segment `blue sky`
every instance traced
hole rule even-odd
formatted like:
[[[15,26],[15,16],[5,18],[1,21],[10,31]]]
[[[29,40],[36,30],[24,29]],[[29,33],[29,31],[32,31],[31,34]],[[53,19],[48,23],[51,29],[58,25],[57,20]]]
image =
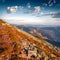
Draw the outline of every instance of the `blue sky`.
[[[0,18],[3,19],[8,22],[14,24],[12,23],[17,24],[35,24],[48,25],[60,25],[60,1],[58,0],[0,0]]]

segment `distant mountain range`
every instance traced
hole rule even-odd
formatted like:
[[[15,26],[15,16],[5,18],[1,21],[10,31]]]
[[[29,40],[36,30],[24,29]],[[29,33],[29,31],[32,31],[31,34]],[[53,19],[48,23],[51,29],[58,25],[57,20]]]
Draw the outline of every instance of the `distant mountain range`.
[[[25,31],[29,33],[30,33],[30,31],[35,29],[35,30],[48,39],[45,41],[47,41],[52,44],[56,46],[60,47],[60,27],[58,26],[54,27],[56,26],[52,27],[46,26],[48,27],[44,26],[45,27],[37,26],[33,26],[21,25],[14,25],[17,26],[19,28],[20,28]],[[36,35],[36,34],[35,33],[35,35]]]

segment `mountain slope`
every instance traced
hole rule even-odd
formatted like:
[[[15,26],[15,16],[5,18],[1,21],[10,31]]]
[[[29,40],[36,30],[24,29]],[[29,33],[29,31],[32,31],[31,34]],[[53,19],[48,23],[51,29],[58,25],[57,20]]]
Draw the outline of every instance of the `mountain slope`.
[[[23,59],[23,58],[27,60],[28,59],[34,60],[33,59],[35,60],[36,58],[36,60],[41,59],[53,59],[51,60],[55,59],[59,60],[60,54],[60,53],[56,51],[50,47],[46,44],[41,41],[41,39],[37,39],[37,38],[29,34],[22,30],[17,28],[18,27],[12,26],[9,24],[1,20],[0,21],[0,60],[6,60],[4,59],[13,60],[19,60]]]
[[[22,29],[27,32],[33,35],[34,36],[39,37],[37,38],[41,38],[42,35],[42,40],[44,37],[46,41],[54,45],[55,46],[60,47],[60,27],[59,26],[55,26],[51,27],[50,26],[46,27],[47,26],[43,27],[40,27],[40,25],[37,26],[33,25],[32,26],[28,25],[20,25],[22,26],[18,25],[13,25],[16,26],[21,29]]]

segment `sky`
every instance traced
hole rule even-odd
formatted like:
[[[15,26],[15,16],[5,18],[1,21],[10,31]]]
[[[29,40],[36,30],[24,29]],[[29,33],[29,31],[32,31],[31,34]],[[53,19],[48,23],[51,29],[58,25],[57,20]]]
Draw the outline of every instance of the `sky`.
[[[30,24],[43,25],[51,25],[49,26],[54,25],[52,26],[59,25],[60,27],[60,0],[0,0],[0,19],[3,19],[9,23],[14,24]]]

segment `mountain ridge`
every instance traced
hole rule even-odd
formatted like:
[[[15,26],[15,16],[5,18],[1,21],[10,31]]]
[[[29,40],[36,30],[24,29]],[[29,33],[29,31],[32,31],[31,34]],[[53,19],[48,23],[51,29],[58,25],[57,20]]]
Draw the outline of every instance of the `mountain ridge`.
[[[46,53],[47,56],[51,57],[53,59],[52,54],[53,54],[53,56],[57,57],[57,58],[60,57],[60,53],[57,52],[46,45],[43,42],[41,42],[42,41],[33,36],[32,35],[27,33],[28,33],[22,30],[17,28],[17,27],[11,25],[5,22],[0,19],[0,24],[1,26],[0,26],[0,30],[1,32],[0,32],[0,36],[1,36],[1,34],[3,34],[3,42],[4,42],[3,44],[6,42],[7,43],[7,40],[9,41],[8,44],[9,46],[11,46],[11,48],[8,48],[11,49],[11,51],[8,50],[8,52],[10,52],[11,55],[11,52],[13,50],[13,47],[10,45],[12,42],[16,42],[18,46],[19,40],[21,40],[21,39],[27,39],[30,43],[33,43],[36,44],[36,46],[38,46],[40,50],[40,49]],[[5,51],[3,54],[6,53]],[[7,34],[10,34],[10,35],[7,35]],[[10,38],[7,38],[7,37],[10,37]],[[5,36],[4,34],[6,34]],[[1,39],[0,40],[2,42]],[[0,44],[0,46],[2,45]],[[17,47],[16,48],[18,49]],[[3,30],[2,30],[3,29]],[[9,39],[9,40],[8,39]],[[24,40],[23,40],[24,41]],[[3,46],[4,47],[4,46]],[[21,46],[20,46],[21,47]],[[20,48],[19,48],[20,49]]]

